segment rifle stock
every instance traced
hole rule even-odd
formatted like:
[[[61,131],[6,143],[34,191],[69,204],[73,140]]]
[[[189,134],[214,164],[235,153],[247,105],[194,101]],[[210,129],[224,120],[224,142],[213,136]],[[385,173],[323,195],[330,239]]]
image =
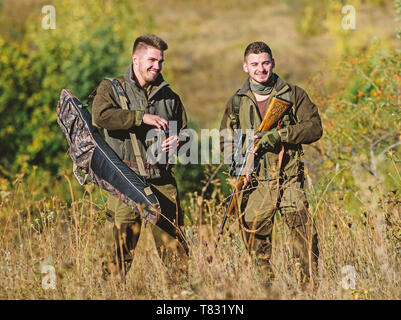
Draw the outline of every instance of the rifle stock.
[[[230,214],[237,209],[237,205],[239,194],[243,187],[246,175],[249,175],[253,169],[254,162],[256,149],[253,146],[255,146],[259,139],[255,137],[253,145],[251,150],[249,146],[242,163],[240,172],[238,176],[237,180],[234,186],[233,191],[230,197],[229,204],[226,210],[224,217],[219,229],[219,232],[217,237],[216,246],[223,232],[224,227],[227,219]],[[276,124],[287,110],[292,106],[292,102],[283,99],[278,97],[274,96],[271,101],[268,107],[265,115],[256,133],[268,131]]]

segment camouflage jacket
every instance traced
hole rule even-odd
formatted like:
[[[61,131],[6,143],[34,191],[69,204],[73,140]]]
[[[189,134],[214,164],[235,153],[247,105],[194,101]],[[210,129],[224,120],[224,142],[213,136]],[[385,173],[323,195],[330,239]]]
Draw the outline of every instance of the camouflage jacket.
[[[158,115],[163,118],[169,121],[176,121],[177,127],[177,134],[187,126],[187,119],[185,110],[179,96],[170,88],[168,83],[163,78],[161,73],[151,86],[148,92],[138,85],[131,64],[123,76],[115,77],[120,81],[128,99],[129,110],[123,110],[120,105],[120,101],[118,96],[109,80],[103,80],[96,89],[90,96],[93,100],[92,111],[93,122],[96,126],[104,128],[105,136],[106,141],[123,161],[134,171],[139,174],[129,133],[134,132],[137,138],[140,150],[147,174],[147,178],[154,179],[162,177],[168,173],[166,170],[166,164],[149,164],[147,150],[151,142],[146,140],[147,133],[154,128],[142,122],[143,115],[146,113]]]
[[[278,96],[284,99],[292,101],[293,105],[291,109],[282,117],[280,133],[282,142],[285,148],[285,152],[282,165],[282,173],[284,178],[299,175],[303,173],[303,164],[301,160],[303,153],[302,148],[302,144],[309,144],[314,142],[321,138],[323,132],[320,118],[317,107],[309,98],[307,94],[302,88],[288,83],[278,78],[270,97]],[[249,87],[249,79],[247,79],[242,88],[235,93],[233,97],[229,99],[221,123],[220,130],[227,129],[232,132],[236,129],[241,129],[243,134],[245,130],[250,129],[256,132],[262,120],[257,105],[256,100]],[[255,165],[260,168],[256,173],[259,179],[264,179],[272,180],[276,179],[279,173],[278,167],[280,147],[265,153]],[[222,135],[220,142],[222,151],[226,148],[233,151],[233,135]],[[237,100],[239,104],[238,118],[234,113],[233,103],[235,95],[240,96]],[[232,157],[232,151],[224,154],[230,158],[224,160],[230,164]],[[245,143],[242,151],[245,151],[246,145]]]

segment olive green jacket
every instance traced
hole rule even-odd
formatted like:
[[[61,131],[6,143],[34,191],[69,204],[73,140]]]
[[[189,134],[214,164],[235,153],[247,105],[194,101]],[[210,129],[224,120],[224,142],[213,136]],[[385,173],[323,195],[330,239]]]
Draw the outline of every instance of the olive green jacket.
[[[303,173],[303,164],[301,160],[303,153],[302,148],[302,144],[309,144],[314,142],[321,138],[323,132],[320,118],[317,107],[309,98],[306,92],[300,87],[287,83],[278,77],[277,81],[270,96],[270,100],[273,96],[278,96],[284,99],[289,100],[293,103],[292,108],[282,117],[280,133],[282,142],[285,148],[285,152],[282,165],[282,173],[284,178],[299,175]],[[221,123],[220,130],[227,129],[232,132],[236,129],[241,129],[243,134],[246,129],[250,129],[256,132],[262,120],[257,105],[256,100],[249,87],[249,77],[241,89],[236,92],[233,97],[229,99]],[[264,180],[271,180],[276,179],[279,173],[278,167],[280,147],[273,150],[266,152],[255,165],[257,178]],[[233,134],[230,136],[222,135],[220,140],[222,151],[226,148],[233,151]],[[239,96],[240,107],[238,113],[239,125],[233,109],[233,101],[235,95]],[[231,163],[232,154],[230,152],[225,155],[230,155],[230,159],[224,160]],[[244,142],[243,154],[247,145]],[[251,119],[253,117],[253,127]]]
[[[161,73],[146,91],[137,83],[131,64],[123,76],[116,77],[122,85],[128,99],[128,105],[130,110],[123,110],[120,105],[120,101],[118,96],[109,80],[103,80],[96,89],[90,96],[93,100],[92,111],[93,122],[96,126],[104,128],[106,141],[123,161],[139,174],[129,133],[132,132],[136,134],[140,150],[147,174],[147,178],[153,179],[162,177],[167,173],[165,164],[148,165],[147,149],[154,141],[146,141],[146,136],[149,130],[154,128],[142,122],[143,115],[146,113],[158,115],[163,118],[169,121],[176,121],[177,125],[177,136],[187,125],[187,119],[185,110],[179,96],[170,88],[168,83],[163,78]]]

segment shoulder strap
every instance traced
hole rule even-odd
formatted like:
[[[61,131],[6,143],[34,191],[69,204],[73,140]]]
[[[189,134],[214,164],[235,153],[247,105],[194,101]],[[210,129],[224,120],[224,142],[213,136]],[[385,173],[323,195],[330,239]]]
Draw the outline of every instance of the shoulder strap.
[[[233,111],[235,117],[236,123],[236,128],[238,129],[240,126],[239,114],[241,101],[241,97],[242,96],[238,95],[239,90],[237,90],[237,91],[233,97],[232,101],[232,105]]]
[[[146,173],[142,157],[140,151],[137,139],[135,133],[131,132],[130,131],[130,136],[134,152],[134,153],[140,174],[142,177],[146,177]],[[124,90],[121,84],[117,79],[113,78],[105,78],[110,81],[112,81],[111,82],[119,97],[121,106],[124,110],[129,110],[127,101],[128,101]]]

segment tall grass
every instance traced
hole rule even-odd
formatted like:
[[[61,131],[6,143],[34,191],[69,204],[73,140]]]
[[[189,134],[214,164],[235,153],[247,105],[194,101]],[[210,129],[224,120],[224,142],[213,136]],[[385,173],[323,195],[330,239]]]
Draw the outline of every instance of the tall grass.
[[[399,299],[401,275],[398,267],[401,263],[400,246],[400,203],[395,195],[383,194],[379,184],[374,191],[361,189],[358,196],[363,204],[362,214],[350,214],[345,208],[341,200],[341,192],[327,192],[330,188],[330,181],[320,190],[308,189],[308,197],[313,204],[311,210],[318,230],[320,257],[316,291],[302,290],[297,287],[296,277],[289,266],[289,255],[291,244],[289,233],[283,221],[277,216],[274,232],[274,242],[272,262],[275,278],[271,287],[267,287],[261,272],[253,263],[242,242],[235,218],[230,216],[222,239],[215,249],[215,241],[220,221],[225,209],[223,201],[224,197],[219,188],[209,200],[193,194],[183,204],[187,217],[191,212],[194,222],[187,225],[186,230],[191,246],[188,277],[186,281],[172,282],[167,270],[157,255],[148,224],[144,224],[132,267],[128,274],[126,284],[113,279],[103,280],[101,276],[101,261],[106,252],[103,237],[104,211],[94,202],[95,190],[92,185],[78,191],[70,187],[71,201],[67,202],[56,196],[49,198],[33,199],[29,184],[18,178],[11,193],[4,194],[1,204],[0,243],[0,299],[7,299]],[[45,289],[47,273],[41,273],[44,264],[54,266],[56,277],[56,289]],[[356,270],[355,288],[344,286],[347,274],[342,272],[344,266],[351,266]],[[65,184],[70,184],[70,177],[65,175]],[[199,213],[201,207],[203,220]]]
[[[288,229],[278,214],[274,229],[272,262],[275,278],[271,286],[266,286],[266,280],[250,258],[243,244],[235,217],[229,217],[222,239],[215,249],[215,241],[228,196],[211,171],[205,173],[213,188],[208,194],[188,193],[182,202],[185,218],[187,235],[191,246],[188,279],[181,281],[173,277],[158,257],[148,224],[142,224],[142,234],[125,284],[115,279],[102,280],[101,262],[105,255],[104,226],[105,222],[104,205],[105,194],[91,184],[85,188],[79,187],[70,170],[56,178],[39,170],[15,177],[8,176],[4,168],[0,168],[0,299],[400,299],[401,263],[401,246],[400,157],[386,152],[386,170],[377,170],[378,176],[369,175],[356,164],[367,160],[350,157],[346,165],[335,163],[323,154],[314,156],[312,147],[307,153],[312,154],[309,158],[307,194],[319,236],[319,269],[316,291],[297,288],[296,276],[290,267],[291,242]],[[216,113],[221,113],[228,98],[241,83],[241,57],[244,47],[251,41],[266,40],[274,49],[279,74],[288,80],[302,83],[321,66],[320,62],[329,57],[327,44],[333,41],[340,45],[332,34],[341,18],[339,12],[318,36],[304,38],[294,28],[299,10],[290,10],[296,2],[289,1],[273,6],[271,1],[252,1],[251,5],[240,0],[228,3],[206,0],[197,2],[197,10],[187,1],[168,1],[167,5],[173,9],[167,10],[160,0],[149,1],[150,12],[155,14],[153,32],[159,34],[169,42],[170,48],[166,56],[166,74],[182,97],[189,114],[204,127],[216,127]],[[39,0],[24,0],[25,6],[5,1],[3,11],[12,20],[19,20],[10,30],[6,22],[0,25],[5,32],[22,33],[24,21],[33,5],[39,10],[44,1]],[[394,22],[385,11],[377,11],[380,19],[371,19],[372,13],[361,11],[360,16],[384,25],[380,32],[387,36],[392,32]],[[332,77],[327,72],[322,80],[334,83],[339,92],[342,84],[335,69]],[[55,289],[47,288],[47,280],[53,274],[47,273],[45,266],[55,267]],[[311,95],[320,107],[332,92],[318,92]],[[354,190],[346,189],[342,169],[353,176]],[[356,271],[355,283],[348,281],[347,265]],[[396,187],[391,191],[383,186],[388,179]],[[401,95],[394,85],[394,99],[399,103]],[[381,101],[373,95],[367,99],[374,105]],[[326,121],[324,125],[325,133],[335,130]],[[334,164],[328,169],[320,165],[325,161]],[[365,35],[363,24],[355,35]],[[283,27],[287,32],[284,41],[281,35]],[[399,77],[399,70],[390,68],[395,75]],[[390,100],[385,100],[383,106],[389,105]],[[360,83],[353,94],[358,94]],[[365,45],[365,36],[359,43]],[[302,1],[312,6],[312,1]],[[326,113],[327,121],[332,113]]]

